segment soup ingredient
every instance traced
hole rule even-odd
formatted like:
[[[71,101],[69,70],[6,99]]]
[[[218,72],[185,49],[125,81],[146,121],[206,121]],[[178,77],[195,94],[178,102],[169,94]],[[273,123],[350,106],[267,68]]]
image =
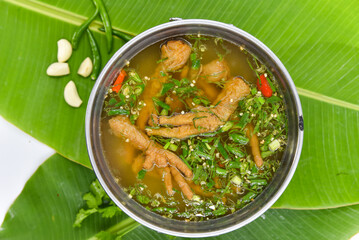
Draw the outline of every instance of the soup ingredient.
[[[164,149],[159,145],[153,141],[148,138],[147,135],[142,132],[135,127],[126,116],[117,116],[110,119],[109,122],[110,127],[115,135],[122,138],[128,139],[131,144],[136,148],[144,152],[146,156],[143,164],[143,168],[149,170],[153,168],[155,163],[159,168],[165,168],[170,164],[173,168],[171,170],[172,176],[174,171],[181,171],[186,177],[191,178],[192,176],[192,172],[182,160],[175,154],[169,151]],[[188,184],[181,178],[177,176],[175,179],[178,183],[185,191],[183,192],[188,199],[192,199],[192,195],[187,191],[189,187],[184,185]],[[167,176],[167,181],[171,180]],[[170,184],[168,181],[166,185]],[[168,171],[165,170],[168,175]]]
[[[105,33],[107,41],[107,47],[108,53],[110,53],[112,49],[112,43],[113,39],[112,32],[112,27],[111,23],[110,18],[107,11],[105,6],[102,0],[93,0],[93,2],[96,7],[99,11],[100,16],[102,21],[104,25]]]
[[[216,59],[204,65],[200,76],[200,79],[207,81],[205,82],[213,83],[218,82],[222,80],[226,80],[228,78],[229,74],[229,67],[227,63],[224,59],[220,60],[221,59]],[[198,82],[202,82],[204,81],[200,81]]]
[[[168,196],[172,196],[174,193],[172,186],[172,181],[170,169],[168,166],[163,168],[161,168],[155,167],[148,171],[147,172],[144,168],[142,170],[145,157],[143,154],[137,156],[132,165],[132,169],[137,176],[137,179],[143,179],[146,175],[150,175],[153,177],[159,178],[161,177],[164,182],[167,192]]]
[[[67,103],[71,106],[76,108],[81,106],[82,102],[82,101],[79,96],[77,90],[75,83],[73,81],[69,81],[65,87],[64,92],[64,98]]]
[[[261,167],[263,164],[263,159],[262,159],[260,151],[258,138],[256,134],[254,133],[253,126],[252,124],[248,124],[246,128],[247,129],[246,132],[247,137],[250,139],[249,141],[251,148],[252,153],[255,163],[257,167]]]
[[[127,75],[125,71],[125,70],[122,69],[119,74],[113,85],[112,90],[113,91],[117,93],[119,92],[122,86],[123,81],[126,75]]]
[[[280,142],[276,139],[272,141],[268,146],[269,150],[274,152],[275,151],[280,147]]]
[[[268,98],[272,96],[272,90],[268,82],[265,74],[261,74],[257,80],[257,86],[258,90],[260,90],[263,95],[263,96]]]
[[[126,42],[131,40],[134,37],[131,35],[117,30],[113,29],[112,30],[112,34],[120,38]],[[99,28],[100,31],[105,32],[105,29],[103,28]]]
[[[96,80],[99,74],[101,67],[101,58],[98,46],[97,45],[96,41],[93,35],[89,29],[87,29],[87,30],[89,41],[91,48],[93,60],[93,70],[91,75],[91,79],[94,80]]]
[[[146,129],[148,135],[156,135],[169,138],[175,138],[182,139],[187,137],[204,133],[213,132],[226,122],[233,113],[237,107],[239,101],[249,94],[250,90],[249,86],[239,77],[234,77],[226,83],[220,94],[215,101],[215,107],[206,107],[200,106],[187,113],[176,115],[170,117],[153,115],[149,124],[156,125],[167,125],[176,126],[172,128],[165,127],[157,129]]]
[[[177,169],[171,166],[171,171],[172,175],[183,193],[187,198],[187,199],[192,200],[193,196],[193,193],[191,189],[185,180],[182,176],[177,170]]]
[[[209,100],[213,102],[217,97],[219,93],[219,91],[215,84],[220,84],[218,83],[223,82],[228,79],[229,73],[229,68],[227,63],[224,59],[220,60],[218,59],[210,62],[204,65],[203,66],[199,72],[199,77],[195,78],[197,79],[196,86],[202,90],[203,90],[206,96]]]
[[[154,142],[149,139],[146,134],[140,131],[133,125],[131,123],[127,117],[123,116],[117,116],[110,119],[109,123],[112,130],[117,137],[122,137],[129,140],[136,148],[140,150],[145,152],[147,156],[144,163],[144,168],[148,170],[152,168],[155,162],[159,167],[163,167],[167,166],[168,162],[173,166],[180,170],[185,176],[190,178],[192,176],[192,172],[182,160],[173,153],[160,147]]]
[[[151,115],[152,114],[156,113],[155,106],[153,101],[153,97],[160,93],[163,84],[168,81],[168,72],[177,70],[181,68],[185,65],[189,58],[191,51],[191,47],[185,42],[181,40],[170,40],[161,45],[161,60],[158,65],[153,76],[147,85],[142,95],[142,98],[145,104],[145,106],[140,110],[138,120],[137,118],[136,124],[140,130],[144,130],[147,123]]]
[[[169,196],[171,196],[175,193],[173,191],[172,184],[171,171],[169,167],[164,167],[166,168],[161,168],[162,172],[162,174],[164,181],[167,192]],[[175,169],[174,171],[175,175],[177,172],[179,175],[179,172],[174,168]],[[176,181],[178,182],[177,179]]]
[[[128,69],[126,73],[124,69],[122,69],[116,79],[111,90],[108,94],[110,101],[105,101],[105,110],[108,116],[117,115],[117,114],[128,115],[131,122],[134,124],[138,116],[139,112],[145,105],[144,101],[140,100],[140,96],[145,88],[146,82],[145,78],[141,79],[138,74],[134,69]],[[128,74],[128,79],[124,80],[127,76]]]
[[[63,63],[67,61],[71,56],[72,52],[72,48],[71,44],[68,40],[64,39],[61,39],[57,42],[58,50],[57,56],[58,62]]]
[[[91,23],[98,15],[99,11],[97,6],[96,5],[96,9],[94,14],[79,26],[77,30],[74,33],[72,37],[72,45],[74,50],[76,50],[78,46],[78,43],[85,30],[87,30],[87,29]]]
[[[174,71],[179,69],[183,67],[187,62],[190,54],[191,53],[191,49],[188,43],[182,40],[171,40],[162,45],[161,50],[162,54],[160,58],[165,60],[163,61],[162,61],[160,65],[166,72],[170,71]]]
[[[91,74],[93,67],[93,65],[91,60],[88,56],[81,64],[79,68],[77,73],[82,76],[86,78],[87,77]]]
[[[53,63],[48,67],[46,72],[48,76],[62,76],[67,75],[71,72],[70,71],[68,63],[61,63],[55,62],[57,63]]]

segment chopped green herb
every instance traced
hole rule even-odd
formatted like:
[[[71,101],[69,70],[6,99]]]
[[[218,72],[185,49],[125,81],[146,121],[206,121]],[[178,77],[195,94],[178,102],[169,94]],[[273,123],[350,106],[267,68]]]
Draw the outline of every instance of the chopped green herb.
[[[235,168],[235,169],[239,169],[241,165],[241,163],[237,161],[232,161],[228,164],[228,168],[230,169]]]
[[[265,158],[270,156],[274,154],[274,152],[272,151],[264,151],[266,152],[261,152],[262,159],[263,158]]]
[[[240,134],[236,133],[230,133],[229,135],[232,140],[237,143],[244,144],[244,145],[248,143],[249,141],[250,140],[246,137]]]
[[[195,153],[197,156],[202,157],[206,159],[213,159],[213,157],[209,154],[206,153],[199,150],[196,150]]]
[[[143,179],[145,176],[147,171],[143,169],[139,171],[137,177],[139,179]]]
[[[130,111],[129,110],[121,109],[110,109],[108,112],[108,116],[121,115],[129,115],[130,113]]]
[[[225,176],[226,174],[227,176],[227,170],[217,167],[216,169],[216,173],[219,175]]]
[[[269,150],[273,152],[277,150],[280,146],[280,144],[278,140],[276,139],[272,141],[268,146]]]
[[[160,107],[169,111],[170,111],[170,106],[163,102],[158,99],[159,98],[153,97],[152,99],[155,105],[160,106]]]
[[[265,102],[265,99],[262,97],[258,97],[257,99],[256,97],[257,102],[259,102],[262,106]]]
[[[136,198],[139,202],[143,204],[147,204],[151,202],[151,200],[148,196],[142,195],[137,195]]]
[[[165,94],[175,86],[175,83],[171,82],[167,83],[165,83],[162,85],[162,89],[160,94],[163,95]]]
[[[267,99],[267,102],[272,104],[277,103],[281,101],[282,101],[282,99],[278,97],[273,95],[272,97],[271,95],[271,97]]]
[[[229,130],[233,127],[234,123],[230,121],[227,121],[223,126],[221,129],[222,132],[225,132]]]
[[[234,176],[231,180],[232,183],[238,186],[241,185],[242,181],[242,180],[239,176],[235,175],[237,176]]]
[[[161,116],[167,116],[169,114],[168,110],[163,108],[160,113]]]
[[[247,124],[249,121],[248,122],[249,118],[249,113],[245,112],[247,113],[244,113],[240,119],[239,123],[235,125],[241,128],[244,128]]]
[[[199,69],[200,65],[200,59],[197,58],[197,54],[196,53],[192,53],[190,56],[190,57],[192,64],[192,69],[196,70]]]
[[[117,100],[114,98],[110,98],[109,102],[108,103],[109,105],[113,105],[117,103]]]
[[[251,185],[259,185],[260,186],[267,185],[267,181],[264,179],[252,179],[251,181]]]
[[[239,157],[240,157],[240,158],[245,156],[245,154],[236,147],[234,147],[230,145],[229,144],[226,148],[233,154]]]
[[[153,209],[152,210],[152,211],[160,213],[165,213],[163,212],[171,213],[175,213],[179,211],[175,208],[162,207],[158,207]]]
[[[252,95],[256,95],[258,91],[257,88],[253,87],[255,88],[251,88],[251,93]]]
[[[217,148],[219,152],[225,160],[228,159],[229,159],[229,157],[227,152],[223,146],[222,143],[218,142],[217,144]]]
[[[222,205],[218,208],[219,209],[213,211],[213,215],[216,216],[221,216],[225,214],[226,214],[227,210],[227,208]]]
[[[175,152],[176,150],[177,152],[178,146],[177,145],[171,143],[168,149]]]
[[[162,62],[168,59],[168,57],[164,58],[163,58],[155,62],[157,63],[157,64]]]
[[[257,194],[253,192],[248,192],[247,194],[240,199],[240,202],[244,203],[248,203],[249,202],[256,197]]]

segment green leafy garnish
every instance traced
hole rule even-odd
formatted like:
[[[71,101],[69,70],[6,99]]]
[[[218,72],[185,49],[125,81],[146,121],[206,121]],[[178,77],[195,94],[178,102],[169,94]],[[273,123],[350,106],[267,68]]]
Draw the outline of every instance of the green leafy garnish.
[[[138,180],[139,179],[143,179],[145,176],[147,172],[147,171],[143,169],[139,171],[137,175]]]
[[[152,97],[152,99],[155,105],[160,107],[169,111],[171,110],[170,106],[165,103],[161,101],[157,98],[156,97]]]
[[[81,224],[86,218],[95,213],[100,213],[105,218],[110,218],[122,212],[109,198],[108,196],[101,186],[98,180],[96,180],[91,183],[90,188],[90,192],[84,194],[83,199],[86,203],[86,208],[80,209],[76,216],[75,221],[73,225],[75,227],[81,227]]]

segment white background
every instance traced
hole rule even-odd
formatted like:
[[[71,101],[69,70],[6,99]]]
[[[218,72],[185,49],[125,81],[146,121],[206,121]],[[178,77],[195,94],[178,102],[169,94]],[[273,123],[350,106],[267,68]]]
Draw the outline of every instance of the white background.
[[[41,164],[43,162],[56,152],[47,146],[39,142],[30,136],[26,134],[5,120],[0,115],[0,225],[1,225],[8,209],[22,190],[26,182]]]
[[[41,164],[48,158],[56,152],[20,130],[5,120],[0,115],[0,225],[1,225],[8,209],[20,193],[22,190],[26,182]],[[359,240],[359,234],[358,234],[350,240]]]

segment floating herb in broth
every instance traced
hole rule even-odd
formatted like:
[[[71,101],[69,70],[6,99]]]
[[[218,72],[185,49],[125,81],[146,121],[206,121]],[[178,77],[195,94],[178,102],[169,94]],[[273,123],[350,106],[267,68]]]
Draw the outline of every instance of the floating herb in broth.
[[[131,60],[129,65],[123,69],[127,74],[119,91],[109,90],[105,100],[101,124],[104,153],[114,176],[129,196],[149,210],[165,217],[190,221],[200,221],[224,216],[244,207],[256,198],[270,182],[279,165],[287,140],[287,120],[284,102],[274,77],[263,64],[243,48],[219,38],[195,35],[160,42],[145,49]]]

